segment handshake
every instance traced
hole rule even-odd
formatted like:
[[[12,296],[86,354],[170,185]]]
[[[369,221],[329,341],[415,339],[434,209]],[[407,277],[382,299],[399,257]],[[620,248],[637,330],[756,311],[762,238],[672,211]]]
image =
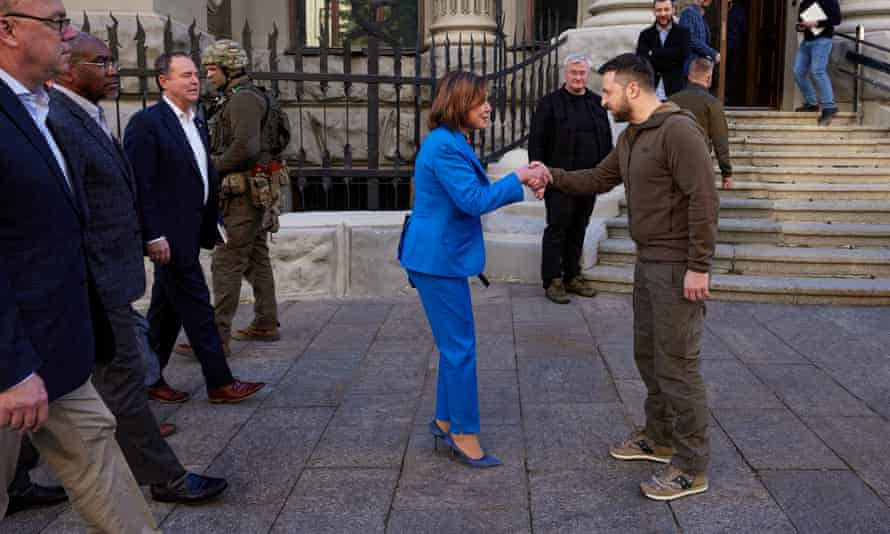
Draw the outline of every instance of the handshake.
[[[548,185],[553,183],[553,178],[547,166],[538,161],[533,161],[517,170],[516,173],[521,183],[533,190],[535,197],[539,200],[543,199],[546,188]]]

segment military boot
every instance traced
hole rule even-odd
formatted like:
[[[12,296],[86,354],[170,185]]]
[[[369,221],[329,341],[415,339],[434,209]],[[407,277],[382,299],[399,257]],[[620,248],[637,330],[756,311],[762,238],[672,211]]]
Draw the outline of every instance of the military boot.
[[[595,297],[596,292],[588,283],[582,276],[578,275],[569,280],[565,285],[565,289],[567,292],[576,294],[583,297]]]
[[[250,324],[247,328],[236,331],[232,333],[232,338],[241,341],[276,341],[280,340],[280,333],[278,327],[268,328],[260,328]]]
[[[545,293],[546,297],[553,302],[559,304],[567,304],[571,302],[571,299],[566,292],[562,279],[553,279],[548,287],[546,288]]]

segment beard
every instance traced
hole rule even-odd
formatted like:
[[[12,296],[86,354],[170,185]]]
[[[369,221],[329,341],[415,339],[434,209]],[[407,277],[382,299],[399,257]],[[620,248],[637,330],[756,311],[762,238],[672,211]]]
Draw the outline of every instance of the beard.
[[[615,122],[628,122],[631,117],[631,111],[626,99],[621,102],[621,105],[616,108],[618,109],[611,110]]]

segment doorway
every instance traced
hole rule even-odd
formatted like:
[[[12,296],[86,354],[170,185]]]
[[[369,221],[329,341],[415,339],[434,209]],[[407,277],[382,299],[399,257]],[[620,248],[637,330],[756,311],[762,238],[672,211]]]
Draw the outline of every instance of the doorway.
[[[787,2],[771,0],[729,0],[725,3],[718,0],[713,3],[714,20],[708,21],[716,26],[713,34],[720,38],[720,24],[726,23],[726,42],[721,44],[726,60],[725,102],[727,106],[778,109],[782,103],[783,87],[790,62],[786,62],[786,41],[788,18]]]

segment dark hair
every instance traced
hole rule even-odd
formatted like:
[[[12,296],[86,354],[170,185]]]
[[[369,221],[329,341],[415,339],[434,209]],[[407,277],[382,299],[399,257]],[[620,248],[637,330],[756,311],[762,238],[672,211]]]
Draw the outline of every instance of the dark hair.
[[[658,3],[668,1],[670,1],[672,5],[674,4],[675,0],[654,0],[653,3],[653,7]]]
[[[441,126],[446,126],[456,131],[464,126],[468,112],[485,101],[487,97],[487,91],[484,78],[472,72],[466,71],[453,71],[444,75],[438,83],[428,123],[431,130]]]
[[[177,57],[183,57],[192,60],[191,56],[187,53],[183,51],[173,51],[175,52],[164,53],[159,56],[155,61],[154,67],[156,72],[155,80],[160,91],[163,92],[160,82],[160,75],[167,76],[169,73],[173,59]]]
[[[652,92],[655,90],[654,79],[654,72],[650,63],[645,59],[633,53],[626,53],[615,57],[604,64],[598,69],[598,74],[603,75],[609,72],[614,72],[617,77],[622,78],[620,83],[625,84],[631,81],[637,82],[641,89],[647,92]]]

